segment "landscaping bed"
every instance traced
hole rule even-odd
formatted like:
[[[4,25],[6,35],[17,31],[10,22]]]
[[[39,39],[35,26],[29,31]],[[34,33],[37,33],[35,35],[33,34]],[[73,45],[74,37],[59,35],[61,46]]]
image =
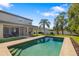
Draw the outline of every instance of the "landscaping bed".
[[[10,37],[8,38],[0,38],[0,43],[2,43],[12,41],[22,39],[26,37]]]
[[[79,44],[77,43],[71,38],[72,43],[77,54],[79,57]]]
[[[45,34],[43,34],[32,34],[32,37],[41,36]]]

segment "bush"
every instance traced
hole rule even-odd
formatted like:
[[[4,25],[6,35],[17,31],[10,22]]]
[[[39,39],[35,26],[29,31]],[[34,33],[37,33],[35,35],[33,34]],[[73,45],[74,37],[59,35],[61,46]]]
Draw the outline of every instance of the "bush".
[[[8,38],[0,38],[0,43],[2,43],[12,41],[25,38],[26,37],[10,37]]]
[[[34,34],[31,36],[35,37],[36,36],[40,36],[44,34]]]
[[[43,32],[39,32],[39,34],[45,34]]]
[[[38,34],[34,34],[31,36],[35,37],[36,36],[40,36]]]
[[[49,34],[54,35],[54,33],[52,32]]]

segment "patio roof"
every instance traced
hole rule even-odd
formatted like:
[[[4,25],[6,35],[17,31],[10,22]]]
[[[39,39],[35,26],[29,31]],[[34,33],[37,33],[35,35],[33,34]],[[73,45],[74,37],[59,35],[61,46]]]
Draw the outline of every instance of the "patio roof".
[[[32,20],[21,16],[10,13],[2,10],[0,10],[0,12],[8,14],[14,16],[22,18],[28,20],[32,21]]]

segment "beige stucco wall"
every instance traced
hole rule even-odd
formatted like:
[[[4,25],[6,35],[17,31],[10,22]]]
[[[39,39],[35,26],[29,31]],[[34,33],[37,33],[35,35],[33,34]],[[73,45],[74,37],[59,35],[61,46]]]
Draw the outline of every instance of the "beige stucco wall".
[[[28,36],[29,34],[29,30],[30,32],[31,25],[27,26],[29,25],[25,25],[13,24],[9,23],[11,24],[7,23],[0,23],[0,38],[3,38],[3,29],[4,25],[6,27],[13,28],[11,27],[15,28],[19,28],[20,29],[22,27],[24,28],[24,32],[23,30],[24,35],[23,36]],[[22,36],[21,34],[21,30],[19,30],[19,37],[20,36]],[[27,31],[26,32],[26,30],[27,30]]]
[[[32,30],[34,35],[34,33],[37,34],[40,32],[44,32],[43,28],[41,28],[37,26],[32,26],[33,30]],[[48,29],[45,29],[45,33],[48,34],[50,33]]]
[[[0,24],[0,38],[3,38],[3,24]]]

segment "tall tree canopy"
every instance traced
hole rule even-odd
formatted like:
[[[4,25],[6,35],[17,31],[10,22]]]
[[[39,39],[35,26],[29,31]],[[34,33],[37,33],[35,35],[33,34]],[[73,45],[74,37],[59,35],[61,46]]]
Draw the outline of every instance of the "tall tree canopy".
[[[73,4],[71,4],[70,8],[69,6],[68,15],[68,19],[69,17],[68,22],[68,29],[73,32],[79,35],[79,4],[77,3]]]

